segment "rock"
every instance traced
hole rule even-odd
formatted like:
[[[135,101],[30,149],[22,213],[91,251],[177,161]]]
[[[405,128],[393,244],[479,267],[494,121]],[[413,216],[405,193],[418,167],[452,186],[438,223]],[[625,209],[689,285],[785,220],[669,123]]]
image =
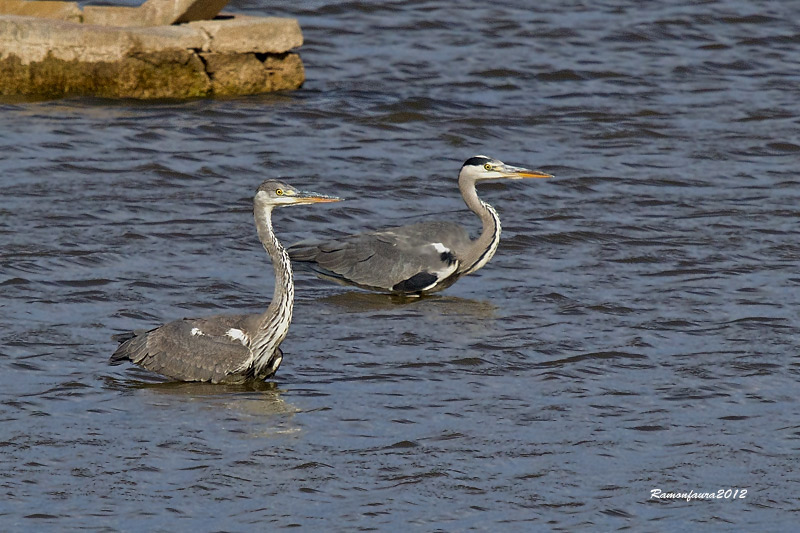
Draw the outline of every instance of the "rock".
[[[152,26],[150,19],[141,12],[140,8],[113,6],[84,6],[82,20],[85,24],[92,25],[124,27],[139,26]]]
[[[262,59],[261,54],[240,54],[204,53],[201,54],[211,81],[213,94],[221,96],[230,96],[244,94],[253,94],[292,89],[300,86],[304,80],[304,73],[302,63],[297,54],[286,54],[282,56],[265,55]]]
[[[228,0],[150,0],[138,8],[106,8],[104,24],[86,24],[75,20],[76,3],[69,2],[0,0],[0,13],[11,11],[18,14],[0,14],[0,95],[60,96],[70,94],[84,94],[109,97],[152,98],[177,98],[222,95],[240,95],[299,88],[304,80],[303,66],[299,56],[291,50],[302,45],[302,33],[295,19],[226,14],[217,20],[195,20],[216,14]],[[129,17],[133,11],[150,13],[150,21],[157,21],[158,25],[132,24]],[[83,17],[92,20],[100,11],[84,8]],[[48,14],[39,16],[20,16],[32,12]],[[164,25],[164,20],[186,23]]]
[[[83,22],[89,24],[124,27],[169,25],[193,21],[213,19],[227,4],[229,0],[149,0],[137,8],[110,6],[85,6],[83,10]]]
[[[294,48],[300,47],[303,43],[302,33],[296,20],[272,17],[256,17],[240,15],[236,16],[229,15],[231,19],[217,20],[207,20],[188,23],[189,27],[200,29],[211,37],[208,51],[222,53],[281,53]]]
[[[0,72],[3,78],[0,87],[1,94],[21,94],[45,97],[59,97],[69,95],[89,95],[113,98],[136,98],[140,99],[200,97],[212,94],[210,80],[205,72],[203,63],[197,56],[186,51],[169,51],[137,53],[115,61],[84,62],[76,60],[62,60],[49,55],[40,61],[24,64],[18,57],[12,56],[0,59]]]
[[[0,0],[0,14],[27,16],[52,19],[66,20],[76,22],[82,22],[82,13],[76,2],[65,2],[42,0],[35,1],[13,0]]]

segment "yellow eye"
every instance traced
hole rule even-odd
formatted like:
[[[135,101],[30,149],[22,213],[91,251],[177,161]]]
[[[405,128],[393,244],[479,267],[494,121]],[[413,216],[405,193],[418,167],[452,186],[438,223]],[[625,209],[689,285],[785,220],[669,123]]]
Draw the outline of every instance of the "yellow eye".
[[[285,192],[281,189],[276,189],[275,193],[277,194],[275,195],[282,196],[284,193]]]
[[[488,163],[487,162],[484,166],[485,170],[489,171],[493,170],[493,168],[492,164]]]

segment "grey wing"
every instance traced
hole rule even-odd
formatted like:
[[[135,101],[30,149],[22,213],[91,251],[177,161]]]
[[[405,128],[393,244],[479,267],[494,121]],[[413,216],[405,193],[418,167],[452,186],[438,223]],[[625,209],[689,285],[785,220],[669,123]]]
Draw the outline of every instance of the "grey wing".
[[[323,242],[301,242],[289,248],[290,257],[296,262],[307,262],[311,268],[324,277],[343,283],[356,285],[366,289],[410,293],[428,290],[457,271],[459,251],[470,241],[466,231],[457,224],[430,222],[355,235]]]
[[[127,359],[145,368],[173,379],[185,381],[206,381],[215,382],[230,381],[250,355],[250,351],[241,340],[227,334],[231,328],[241,331],[248,315],[212,317],[205,319],[186,319],[174,321],[147,332],[133,332],[115,337],[123,342],[111,357],[112,364]]]

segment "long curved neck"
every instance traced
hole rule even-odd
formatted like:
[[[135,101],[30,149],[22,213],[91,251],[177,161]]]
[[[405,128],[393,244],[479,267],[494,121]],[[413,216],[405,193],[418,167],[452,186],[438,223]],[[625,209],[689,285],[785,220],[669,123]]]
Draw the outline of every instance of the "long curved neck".
[[[463,275],[471,273],[481,268],[493,257],[500,240],[501,226],[498,214],[491,205],[479,199],[475,185],[475,180],[461,175],[459,179],[459,188],[466,205],[482,220],[482,232],[478,239],[474,240],[464,255],[460,258],[461,264],[459,269]]]
[[[273,206],[256,202],[254,209],[254,214],[258,235],[264,247],[272,261],[275,277],[275,282],[273,298],[267,310],[259,317],[258,326],[251,339],[250,348],[254,359],[253,363],[256,368],[266,364],[273,353],[286,336],[292,317],[294,294],[292,271],[289,256],[275,235],[272,226],[271,217]]]

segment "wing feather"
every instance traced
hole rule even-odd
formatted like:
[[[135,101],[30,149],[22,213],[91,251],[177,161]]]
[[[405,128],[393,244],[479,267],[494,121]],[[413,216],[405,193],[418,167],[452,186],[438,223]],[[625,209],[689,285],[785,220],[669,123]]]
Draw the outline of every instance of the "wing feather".
[[[145,368],[173,379],[185,381],[209,381],[213,382],[234,381],[245,378],[236,375],[236,371],[248,358],[250,354],[249,349],[239,340],[227,335],[228,330],[232,328],[239,329],[246,328],[252,320],[251,316],[244,315],[210,317],[205,319],[186,319],[174,321],[152,330],[138,333],[134,332],[117,336],[123,342],[111,357],[112,363],[118,363],[126,359]]]
[[[427,222],[318,242],[303,241],[288,248],[291,259],[296,262],[305,263],[319,274],[346,284],[351,284],[373,290],[401,292],[417,292],[431,288],[454,273],[459,256],[470,244],[469,235],[460,225],[445,222]]]

